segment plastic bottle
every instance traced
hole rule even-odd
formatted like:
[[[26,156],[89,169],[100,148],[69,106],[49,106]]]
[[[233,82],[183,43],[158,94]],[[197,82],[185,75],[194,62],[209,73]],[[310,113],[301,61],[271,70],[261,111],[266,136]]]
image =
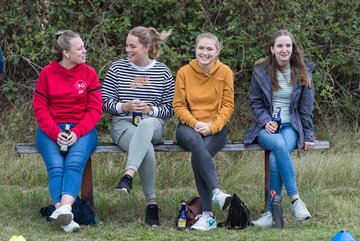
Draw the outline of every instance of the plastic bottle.
[[[271,191],[272,201],[271,205],[272,209],[272,216],[274,223],[274,227],[277,228],[282,228],[284,227],[283,220],[281,204],[281,196],[275,194],[277,193],[273,190]]]
[[[61,145],[60,148],[60,153],[65,156],[67,154],[68,150],[68,145]],[[65,126],[64,132],[68,135],[70,134],[70,125],[68,122]]]
[[[276,107],[273,112],[272,116],[272,120],[276,127],[276,129],[274,133],[279,133],[281,126],[281,109],[280,107]]]
[[[137,126],[142,119],[142,113],[140,112],[133,112],[133,125]]]
[[[177,221],[177,229],[183,231],[187,230],[186,229],[187,224],[187,220],[186,211],[187,205],[185,201],[182,201],[181,204],[181,208]]]

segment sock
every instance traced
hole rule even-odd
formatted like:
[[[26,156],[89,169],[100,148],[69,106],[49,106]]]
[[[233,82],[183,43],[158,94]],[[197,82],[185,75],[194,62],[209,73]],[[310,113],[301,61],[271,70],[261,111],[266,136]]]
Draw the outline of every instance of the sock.
[[[217,194],[219,191],[220,193],[220,189],[219,188],[215,188],[212,192],[212,194],[213,196]]]
[[[123,176],[131,181],[133,180],[133,177],[127,174],[126,174]]]

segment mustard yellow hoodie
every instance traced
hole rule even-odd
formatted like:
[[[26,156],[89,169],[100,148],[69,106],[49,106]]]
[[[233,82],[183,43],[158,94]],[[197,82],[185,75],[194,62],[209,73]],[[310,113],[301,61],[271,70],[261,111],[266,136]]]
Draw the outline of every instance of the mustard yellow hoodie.
[[[190,126],[192,129],[197,121],[207,122],[211,122],[210,128],[213,135],[215,134],[223,128],[229,120],[234,110],[234,96],[233,83],[234,79],[232,70],[226,65],[217,60],[215,62],[209,73],[205,73],[198,65],[196,58],[188,64],[179,69],[176,76],[175,91],[173,101],[173,107],[176,115],[179,119],[181,123]]]

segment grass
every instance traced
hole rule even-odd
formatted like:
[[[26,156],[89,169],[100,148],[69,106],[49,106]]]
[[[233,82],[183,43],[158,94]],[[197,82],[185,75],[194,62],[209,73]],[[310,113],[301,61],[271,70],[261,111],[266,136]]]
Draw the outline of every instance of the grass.
[[[144,225],[145,202],[138,177],[135,178],[132,198],[127,198],[119,195],[114,188],[123,171],[126,156],[122,154],[97,154],[93,156],[94,188],[96,212],[100,222],[96,227],[82,226],[78,233],[65,234],[59,226],[45,221],[39,214],[39,209],[51,203],[48,192],[46,171],[42,159],[39,155],[17,155],[13,149],[16,142],[33,142],[34,127],[25,132],[19,123],[34,123],[32,118],[27,119],[16,113],[11,112],[6,116],[0,116],[0,136],[3,140],[0,144],[0,240],[8,241],[13,235],[23,235],[27,241],[77,240],[81,241],[100,240],[269,240],[297,240],[301,241],[322,240],[330,240],[340,229],[349,230],[355,239],[360,239],[359,223],[360,219],[358,212],[360,204],[360,167],[359,132],[340,126],[332,126],[333,131],[325,135],[331,141],[332,147],[328,150],[305,152],[300,160],[294,155],[299,190],[314,218],[305,222],[296,221],[291,213],[288,199],[284,196],[282,205],[284,214],[285,228],[280,230],[249,227],[242,231],[219,228],[205,233],[192,231],[181,232],[174,229],[174,221],[182,199],[187,199],[196,193],[188,152],[175,154],[157,153],[157,195],[160,208],[161,227],[151,228]],[[221,187],[230,193],[237,193],[250,210],[252,220],[258,218],[263,211],[263,152],[244,152],[242,153],[219,153],[215,159]],[[219,221],[226,219],[226,212],[214,209]],[[108,135],[101,135],[102,140],[108,139]]]

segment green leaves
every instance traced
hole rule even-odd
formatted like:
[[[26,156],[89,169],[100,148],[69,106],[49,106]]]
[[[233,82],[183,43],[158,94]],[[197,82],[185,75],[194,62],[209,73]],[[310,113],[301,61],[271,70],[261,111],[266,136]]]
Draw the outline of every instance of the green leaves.
[[[354,1],[350,4],[346,0],[313,2],[304,0],[264,1],[251,0],[245,1],[236,0],[232,1],[204,0],[189,1],[185,0],[125,0],[121,1],[111,0],[73,1],[35,1],[3,0],[0,9],[1,13],[0,24],[0,43],[3,43],[7,69],[3,79],[4,85],[1,93],[6,96],[6,100],[12,102],[15,98],[8,96],[17,96],[32,95],[32,88],[23,84],[26,80],[35,79],[33,65],[43,67],[52,60],[51,51],[54,47],[54,36],[57,30],[68,29],[78,32],[85,41],[89,56],[88,63],[94,67],[102,80],[112,62],[116,59],[125,56],[125,39],[129,30],[138,25],[154,27],[160,31],[174,29],[173,33],[163,46],[163,52],[159,60],[167,64],[175,75],[178,69],[195,57],[194,52],[195,39],[198,34],[205,31],[215,33],[225,46],[220,55],[221,60],[230,66],[235,73],[235,91],[243,98],[247,93],[252,70],[255,61],[265,56],[268,43],[273,32],[281,28],[289,29],[294,35],[296,42],[303,46],[306,57],[316,64],[317,70],[314,75],[317,101],[322,111],[333,112],[332,108],[341,109],[342,112],[359,116],[360,101],[358,83],[360,72],[360,36],[358,28],[360,21],[358,17],[360,2]],[[238,107],[243,111],[248,111],[248,105]],[[351,98],[343,98],[351,93]],[[239,98],[235,102],[244,103]]]

